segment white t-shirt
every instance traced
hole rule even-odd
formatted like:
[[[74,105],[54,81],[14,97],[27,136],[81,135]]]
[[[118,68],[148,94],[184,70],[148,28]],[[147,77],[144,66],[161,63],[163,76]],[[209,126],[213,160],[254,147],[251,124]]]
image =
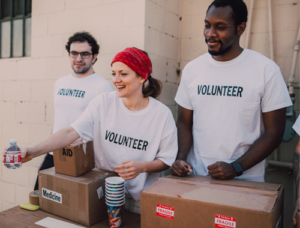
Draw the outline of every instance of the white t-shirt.
[[[175,98],[175,101],[182,107],[193,111],[193,146],[188,156],[188,161],[193,167],[193,174],[200,175],[208,175],[208,166],[218,161],[222,161],[230,163],[242,156],[249,148],[262,134],[264,129],[262,113],[268,112],[292,105],[287,89],[279,68],[274,62],[262,55],[254,51],[245,49],[238,57],[230,61],[222,62],[214,60],[211,55],[207,53],[190,62],[183,70],[181,82]],[[258,181],[264,181],[264,160],[243,173],[238,179]]]
[[[114,167],[122,162],[130,159],[142,161],[152,161],[158,158],[167,165],[171,166],[175,160],[178,148],[177,143],[177,131],[174,119],[170,110],[165,105],[153,98],[149,96],[149,104],[143,110],[137,111],[132,111],[126,108],[121,98],[118,97],[116,92],[111,92],[102,94],[93,99],[87,108],[79,118],[71,125],[84,141],[93,141],[96,167],[111,171],[115,171]],[[125,182],[125,188],[135,200],[139,200],[141,191],[155,182],[159,177],[161,173],[141,173],[135,178]]]
[[[293,128],[300,137],[300,115],[299,115],[294,125],[293,124]]]
[[[98,95],[105,92],[109,92],[113,91],[112,85],[105,79],[95,72],[94,74],[81,78],[76,78],[71,74],[58,79],[55,83],[54,88],[54,104],[55,112],[54,116],[53,133],[54,133],[70,125],[81,115],[88,105],[90,101]],[[54,154],[51,151],[50,154]]]

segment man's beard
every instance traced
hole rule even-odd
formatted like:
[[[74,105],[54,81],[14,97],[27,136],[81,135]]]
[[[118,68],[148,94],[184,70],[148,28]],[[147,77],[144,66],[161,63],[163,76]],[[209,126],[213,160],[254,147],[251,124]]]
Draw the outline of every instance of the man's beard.
[[[220,56],[225,54],[229,51],[230,51],[233,45],[233,43],[227,47],[225,48],[221,48],[223,47],[223,43],[221,41],[217,42],[220,43],[220,49],[217,51],[209,50],[208,48],[208,52],[213,56]],[[208,39],[206,39],[205,42],[208,43]]]
[[[73,69],[76,74],[85,74],[88,70],[89,72],[89,70],[91,67],[91,65],[87,66],[86,64],[85,67],[81,70],[76,70],[74,65],[73,68]]]

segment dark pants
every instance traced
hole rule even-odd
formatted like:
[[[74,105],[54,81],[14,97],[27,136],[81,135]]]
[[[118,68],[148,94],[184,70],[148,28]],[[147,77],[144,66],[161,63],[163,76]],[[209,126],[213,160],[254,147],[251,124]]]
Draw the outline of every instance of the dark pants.
[[[47,154],[45,157],[45,158],[40,169],[39,170],[39,171],[53,167],[54,167],[53,156],[54,155]],[[38,175],[37,178],[36,183],[34,189],[35,190],[39,190],[38,179]]]

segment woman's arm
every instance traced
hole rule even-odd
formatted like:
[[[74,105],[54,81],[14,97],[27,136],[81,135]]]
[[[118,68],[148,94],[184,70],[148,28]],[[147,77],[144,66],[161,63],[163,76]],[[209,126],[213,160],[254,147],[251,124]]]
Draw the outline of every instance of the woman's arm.
[[[76,140],[80,137],[76,131],[70,126],[63,129],[62,129],[48,137],[47,139],[40,143],[32,147],[21,148],[22,154],[22,162],[24,163],[33,159],[34,158],[44,154],[64,147],[70,144]]]
[[[165,170],[169,168],[169,166],[167,165],[159,159],[157,159],[153,161],[146,161],[128,160],[121,163],[117,166],[116,165],[115,170],[124,180],[128,180],[133,179],[139,175],[140,173],[147,172],[151,173],[164,171]]]

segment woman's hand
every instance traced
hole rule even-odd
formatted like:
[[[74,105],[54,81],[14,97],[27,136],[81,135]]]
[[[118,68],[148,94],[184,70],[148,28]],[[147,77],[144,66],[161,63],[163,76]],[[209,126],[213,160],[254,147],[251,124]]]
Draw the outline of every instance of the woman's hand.
[[[33,159],[31,148],[27,147],[23,148],[20,148],[21,150],[22,163],[28,162],[29,161]],[[5,152],[7,148],[5,148],[3,152],[3,163],[5,163]]]
[[[139,175],[140,173],[145,172],[146,168],[145,163],[144,161],[130,160],[128,160],[121,163],[115,167],[115,173],[116,171],[119,175],[121,177],[125,180],[128,180],[133,179]]]

